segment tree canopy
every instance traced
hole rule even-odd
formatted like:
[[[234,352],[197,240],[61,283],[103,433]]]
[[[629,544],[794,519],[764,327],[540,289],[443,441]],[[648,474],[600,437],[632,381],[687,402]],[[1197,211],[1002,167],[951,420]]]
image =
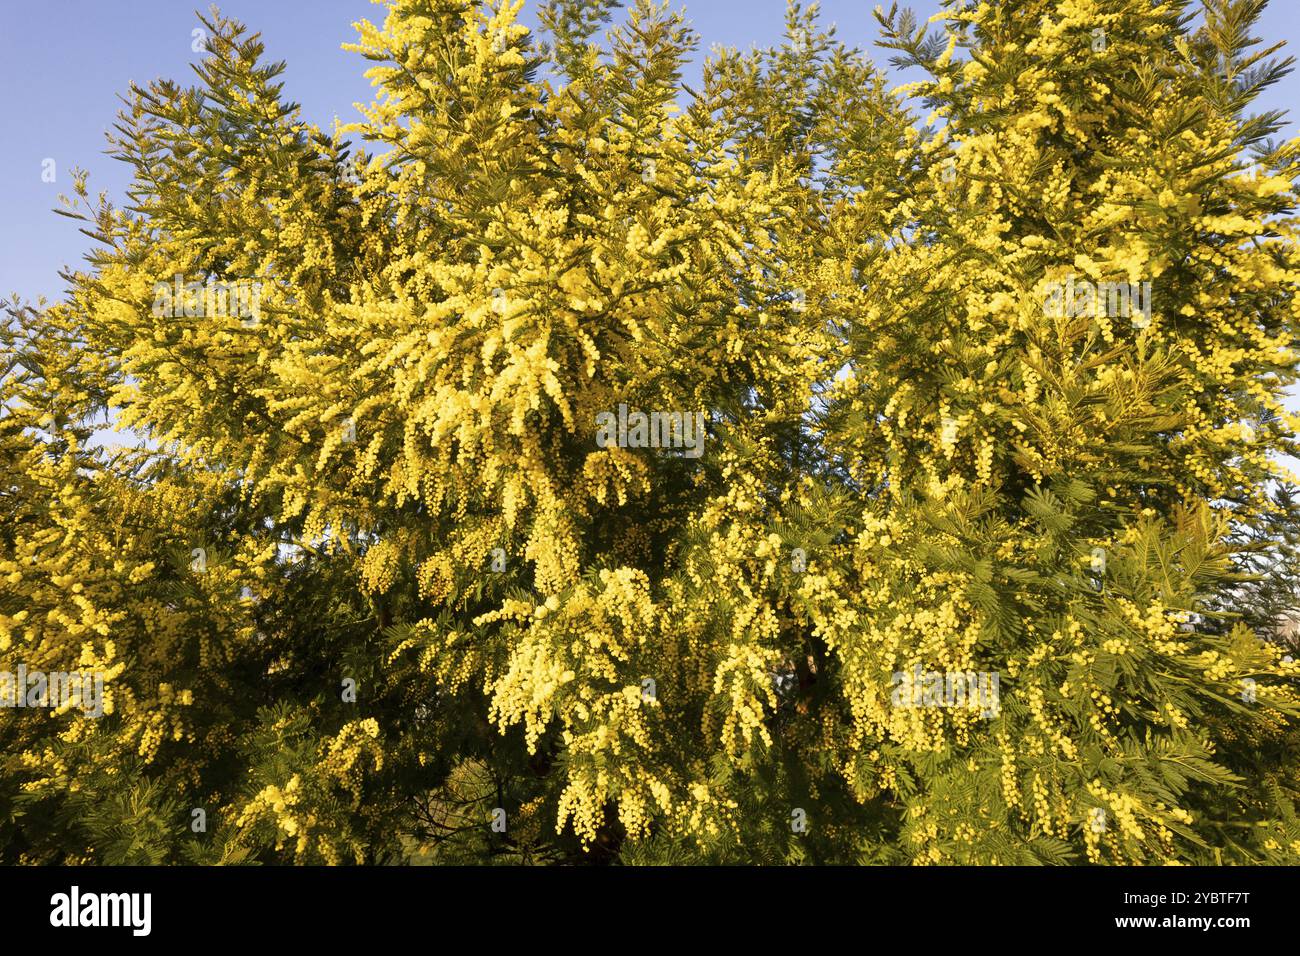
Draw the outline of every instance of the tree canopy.
[[[1296,499],[1281,457],[1295,454],[1297,418],[1283,406],[1300,362],[1296,196],[1300,141],[1276,142],[1284,118],[1250,106],[1291,64],[1251,34],[1263,0],[945,0],[930,23],[896,7],[875,12],[892,68],[923,78],[903,87],[796,3],[780,47],[713,51],[697,89],[683,77],[700,43],[680,12],[654,1],[548,0],[536,35],[519,22],[523,0],[387,0],[382,24],[355,25],[376,95],[354,125],[325,132],[302,119],[256,33],[213,10],[196,83],[131,84],[109,146],[134,177],[122,206],[77,181],[64,209],[97,244],[59,303],[9,302],[0,363],[0,671],[99,674],[103,714],[70,703],[0,710],[0,857],[12,862],[197,863],[1294,863],[1300,860],[1300,668],[1275,625],[1295,597]],[[106,420],[143,439],[133,448],[95,441]]]

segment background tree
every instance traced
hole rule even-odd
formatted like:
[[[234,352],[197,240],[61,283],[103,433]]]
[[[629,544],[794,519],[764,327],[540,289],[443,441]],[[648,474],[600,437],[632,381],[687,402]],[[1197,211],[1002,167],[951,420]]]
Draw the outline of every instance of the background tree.
[[[889,240],[864,249],[863,279],[826,296],[843,320],[850,366],[823,418],[828,442],[858,490],[861,509],[824,580],[809,579],[820,634],[841,661],[850,729],[837,753],[860,794],[883,793],[907,806],[900,842],[912,860],[942,862],[1281,860],[1295,855],[1293,732],[1295,664],[1239,621],[1225,620],[1246,536],[1295,519],[1288,500],[1268,496],[1277,453],[1293,450],[1293,419],[1282,406],[1283,390],[1295,379],[1292,191],[1297,147],[1265,145],[1278,117],[1246,117],[1250,96],[1287,69],[1252,51],[1248,31],[1258,3],[1209,3],[1204,27],[1192,30],[1183,4],[1025,2],[1007,5],[945,3],[945,30],[935,37],[896,10],[880,14],[886,44],[933,76],[912,90],[943,124],[918,135],[927,175],[902,205]],[[1000,672],[1002,711],[990,722],[966,711],[891,706],[889,675],[914,669]],[[1151,315],[1053,305],[1051,282],[1151,282]]]

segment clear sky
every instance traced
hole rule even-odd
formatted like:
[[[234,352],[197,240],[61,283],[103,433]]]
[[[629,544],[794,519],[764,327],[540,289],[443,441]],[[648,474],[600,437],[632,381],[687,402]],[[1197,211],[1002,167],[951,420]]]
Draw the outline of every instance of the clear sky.
[[[5,145],[0,155],[0,294],[58,297],[64,285],[56,273],[66,265],[77,264],[93,242],[77,231],[78,222],[51,213],[59,194],[70,192],[72,167],[87,168],[92,195],[106,189],[114,202],[121,202],[129,168],[104,155],[104,134],[114,121],[128,81],[145,82],[159,76],[187,82],[194,77],[189,65],[203,55],[191,50],[196,7],[207,10],[206,3],[189,0],[0,0],[0,103],[5,121]],[[370,100],[370,85],[362,75],[369,62],[339,46],[356,38],[351,23],[364,17],[381,23],[384,9],[365,0],[227,0],[220,9],[263,34],[267,58],[286,60],[285,95],[302,104],[306,118],[328,127],[335,115],[346,122],[357,118],[353,103]],[[776,42],[783,32],[785,0],[697,0],[682,5],[701,37],[701,50],[713,43],[743,47]],[[822,21],[837,23],[842,40],[869,49],[883,66],[891,52],[874,48],[876,32],[871,0],[823,0]],[[1300,0],[1273,0],[1258,31],[1265,40],[1286,40],[1300,50]],[[1292,74],[1270,91],[1261,108],[1293,109],[1300,99],[1300,75]],[[911,5],[924,17],[936,11],[938,0],[916,0]],[[43,162],[53,158],[56,182],[42,182]],[[535,0],[525,6],[525,22],[534,23]]]

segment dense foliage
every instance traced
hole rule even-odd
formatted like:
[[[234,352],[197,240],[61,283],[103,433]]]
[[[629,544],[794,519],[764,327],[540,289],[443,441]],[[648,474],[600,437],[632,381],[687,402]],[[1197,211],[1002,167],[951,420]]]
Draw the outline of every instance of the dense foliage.
[[[1261,0],[946,0],[930,25],[896,9],[876,11],[894,67],[924,78],[901,89],[797,5],[780,48],[714,51],[697,90],[681,79],[698,42],[678,13],[649,1],[549,0],[538,37],[518,22],[522,1],[389,0],[382,25],[356,25],[377,94],[355,127],[326,133],[301,120],[255,34],[214,12],[195,88],[164,81],[130,88],[111,150],[135,172],[127,206],[91,197],[83,175],[65,209],[98,244],[58,304],[12,302],[0,349],[0,669],[101,674],[103,716],[70,705],[0,712],[0,858],[25,862],[448,862],[1293,863],[1300,859],[1300,668],[1273,630],[1295,595],[1297,507],[1279,456],[1295,453],[1297,419],[1282,406],[1300,361],[1296,197],[1300,142],[1274,143],[1281,116],[1250,113],[1252,99],[1290,67],[1250,35]],[[138,448],[106,447],[95,435],[108,421],[143,438]]]

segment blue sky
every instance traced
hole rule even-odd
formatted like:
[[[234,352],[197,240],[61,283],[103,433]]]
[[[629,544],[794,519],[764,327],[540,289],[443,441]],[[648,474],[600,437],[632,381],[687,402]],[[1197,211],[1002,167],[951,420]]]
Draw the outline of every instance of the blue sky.
[[[104,155],[104,134],[114,121],[128,81],[168,77],[187,83],[193,76],[189,65],[202,55],[191,50],[195,8],[208,8],[191,0],[42,0],[41,4],[3,0],[0,33],[0,97],[6,121],[6,145],[0,152],[0,203],[5,227],[0,230],[0,295],[59,297],[63,284],[56,273],[66,265],[77,265],[91,244],[74,221],[51,213],[60,193],[70,192],[72,167],[88,169],[92,194],[105,189],[118,202],[128,181],[126,166]],[[306,117],[326,127],[336,115],[346,123],[356,117],[353,103],[370,99],[370,85],[362,74],[369,63],[339,46],[356,38],[351,23],[364,17],[381,23],[384,9],[365,0],[228,0],[220,9],[263,34],[268,58],[286,60],[285,93],[303,106]],[[700,0],[681,5],[700,35],[703,51],[712,43],[743,46],[776,42],[783,30],[785,0]],[[873,48],[876,33],[871,0],[826,0],[821,5],[823,21],[837,23],[842,40],[869,49],[883,66],[890,52]],[[1266,41],[1285,40],[1300,48],[1299,0],[1274,0],[1257,31]],[[1269,92],[1263,107],[1291,109],[1300,99],[1300,76],[1292,74]],[[937,10],[937,0],[918,0],[912,6],[925,17]],[[55,160],[56,182],[42,182],[44,160]],[[532,24],[535,1],[525,7],[525,21]]]

